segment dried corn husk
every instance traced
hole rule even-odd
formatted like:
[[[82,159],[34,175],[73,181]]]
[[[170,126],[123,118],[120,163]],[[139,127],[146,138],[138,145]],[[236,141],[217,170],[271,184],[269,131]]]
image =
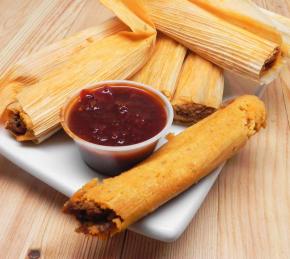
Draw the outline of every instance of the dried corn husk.
[[[275,29],[274,25],[270,22],[268,18],[264,13],[260,11],[256,4],[250,0],[225,0],[221,1],[219,0],[189,0],[193,3],[208,11],[225,20],[233,24],[243,28],[261,37],[280,44],[282,43],[282,38],[280,33]]]
[[[22,90],[23,88],[36,83],[38,78],[42,77],[52,70],[62,66],[66,62],[75,54],[98,40],[107,37],[129,28],[117,18],[113,18],[95,27],[89,28],[65,39],[52,44],[37,52],[21,60],[15,64],[4,74],[0,80],[0,117],[7,105],[15,101],[16,94]]]
[[[284,49],[286,54],[289,59],[290,55],[290,19],[272,12],[259,7],[253,2],[248,0],[225,0],[221,1],[211,0],[190,0],[190,1],[207,10],[214,13],[220,17],[240,27],[245,28],[249,31],[261,37],[280,44],[284,42],[286,48]]]
[[[213,1],[219,3],[216,7],[210,10],[187,0],[146,0],[152,19],[159,30],[175,39],[199,55],[225,69],[238,73],[243,76],[265,83],[272,81],[276,76],[281,67],[284,62],[283,58],[285,47],[280,39],[279,32],[269,26],[265,25],[265,30],[263,30],[263,37],[257,35],[251,31],[247,30],[256,23],[258,28],[262,23],[261,18],[243,20],[239,19],[244,14],[248,12],[255,17],[254,12],[249,9],[256,7],[250,4],[240,4],[243,8],[242,14],[239,9],[228,22],[226,16],[224,20],[220,14],[224,12],[223,7],[227,9],[231,1]],[[240,12],[241,16],[236,15]],[[247,0],[238,0],[242,2]],[[233,22],[236,18],[237,22]]]
[[[47,73],[38,74],[39,68],[34,71],[32,67],[28,73],[22,73],[17,76],[25,78],[28,75],[34,79],[33,83],[23,89],[16,97],[16,101],[7,107],[5,114],[7,128],[10,129],[18,141],[32,140],[37,143],[41,142],[48,137],[60,127],[59,120],[59,112],[67,97],[87,84],[102,80],[111,79],[124,79],[130,77],[144,65],[152,52],[156,36],[156,32],[153,26],[141,5],[130,0],[117,1],[101,0],[105,5],[113,10],[122,21],[129,26],[132,31],[124,31],[117,34],[100,40],[94,41],[87,46],[77,50],[72,53],[67,61],[60,66],[51,67]],[[13,127],[19,123],[25,126],[25,132],[19,133],[17,129],[13,131]]]
[[[153,53],[151,57],[144,67],[133,76],[131,80],[143,83],[151,86],[160,91],[171,100],[173,97],[175,90],[177,81],[186,53],[187,49],[175,41],[164,35],[158,34],[157,40],[155,48]]]
[[[174,120],[183,123],[195,123],[211,114],[219,108],[222,102],[224,86],[224,82],[223,71],[215,65],[193,53],[189,53],[183,65],[175,94],[172,102],[175,113]]]

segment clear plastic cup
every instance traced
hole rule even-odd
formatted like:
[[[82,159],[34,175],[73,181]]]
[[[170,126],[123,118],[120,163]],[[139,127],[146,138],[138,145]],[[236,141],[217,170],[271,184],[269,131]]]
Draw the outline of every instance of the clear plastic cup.
[[[110,86],[122,86],[140,88],[152,94],[162,102],[167,114],[167,120],[165,126],[158,134],[147,140],[136,144],[124,146],[107,146],[91,143],[79,137],[70,130],[68,123],[69,114],[71,109],[78,100],[80,93],[80,91],[72,96],[66,103],[62,109],[61,114],[61,124],[66,133],[73,139],[77,146],[83,159],[86,163],[89,166],[98,172],[110,176],[114,176],[132,167],[152,154],[159,140],[168,133],[173,121],[174,112],[170,103],[166,97],[163,94],[151,87],[140,83],[126,80],[114,80],[110,81],[103,81],[86,86],[84,89],[96,89],[105,85]]]

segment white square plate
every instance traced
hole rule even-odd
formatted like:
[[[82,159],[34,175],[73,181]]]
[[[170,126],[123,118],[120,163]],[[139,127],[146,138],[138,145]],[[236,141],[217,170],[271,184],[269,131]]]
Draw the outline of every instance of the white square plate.
[[[15,141],[4,129],[0,127],[0,152],[14,163],[39,179],[65,195],[70,196],[84,184],[94,177],[103,177],[95,172],[84,164],[74,143],[62,132],[57,134],[44,143],[37,145],[30,143],[22,144]],[[223,164],[213,172],[198,183],[179,196],[164,205],[153,213],[149,215],[130,227],[131,230],[146,236],[166,242],[170,242],[179,238],[199,208],[218,176],[223,166]],[[241,94],[254,94],[261,96],[265,87],[241,78],[226,72],[226,79],[225,100]],[[171,131],[177,133],[182,131],[184,127],[173,125]]]

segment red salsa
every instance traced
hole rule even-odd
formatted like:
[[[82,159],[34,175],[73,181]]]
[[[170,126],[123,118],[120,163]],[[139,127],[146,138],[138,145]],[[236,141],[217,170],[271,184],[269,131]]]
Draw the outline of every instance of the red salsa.
[[[152,94],[144,90],[133,87],[121,86],[104,86],[99,88],[91,90],[91,89],[82,91],[78,100],[71,109],[68,123],[71,131],[81,138],[89,142],[101,145],[110,146],[121,146],[130,145],[142,142],[149,139],[159,133],[165,126],[167,119],[166,111],[160,100]]]

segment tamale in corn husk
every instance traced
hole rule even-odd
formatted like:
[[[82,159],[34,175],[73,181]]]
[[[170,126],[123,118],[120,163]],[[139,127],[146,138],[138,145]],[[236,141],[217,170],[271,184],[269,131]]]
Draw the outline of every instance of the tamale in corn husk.
[[[263,14],[260,10],[255,3],[250,0],[222,0],[224,1],[216,0],[189,0],[189,1],[219,17],[239,27],[244,28],[249,31],[261,37],[280,44],[282,43],[282,38],[280,33],[276,30],[274,25],[270,23],[268,17]]]
[[[180,134],[170,139],[168,143],[143,162],[132,169],[116,177],[106,179],[101,183],[94,179],[73,195],[64,206],[64,211],[75,216],[80,222],[79,232],[96,236],[102,238],[107,238],[123,230],[141,218],[155,210],[163,204],[196,183],[224,161],[231,157],[246,144],[247,140],[265,125],[266,116],[264,104],[255,96],[244,96],[238,98],[229,105],[196,124],[188,128]]]
[[[213,113],[221,106],[222,102],[224,86],[224,81],[223,70],[206,60],[191,52],[187,56],[183,65],[181,73],[177,84],[177,88],[172,102],[175,114],[174,119],[175,121],[188,124],[195,123]]]
[[[55,68],[51,65],[48,72],[43,71],[38,75],[39,68],[35,68],[35,73],[32,66],[28,73],[24,72],[17,76],[24,77],[28,76],[34,79],[32,83],[22,89],[16,96],[16,101],[7,107],[4,116],[6,120],[6,128],[12,132],[18,141],[22,141],[31,140],[38,143],[44,140],[60,128],[60,123],[59,113],[61,108],[69,96],[82,88],[87,84],[108,79],[124,79],[130,77],[143,66],[151,55],[154,45],[156,36],[156,32],[152,24],[144,11],[144,7],[137,3],[130,0],[117,1],[101,0],[105,5],[113,10],[115,13],[132,31],[123,31],[119,33],[93,42],[82,48],[75,50],[65,62]]]
[[[154,51],[152,55],[146,65],[131,78],[131,80],[149,85],[160,91],[170,100],[172,99],[175,92],[176,85],[186,53],[187,49],[178,43],[174,40],[164,35],[159,33],[157,37],[157,40]]]
[[[41,78],[52,70],[62,66],[66,62],[70,59],[70,57],[96,41],[112,35],[119,32],[128,29],[118,18],[113,18],[95,27],[87,29],[58,42],[52,44],[36,53],[34,53],[13,65],[0,79],[0,117],[7,105],[15,101],[16,95],[18,93],[25,87],[37,83],[38,78]]]
[[[275,28],[263,23],[262,19],[256,18],[255,14],[259,9],[249,1],[243,0],[239,0],[242,11],[238,9],[229,16],[221,16],[227,10],[233,1],[232,7],[238,2],[234,0],[220,1],[207,1],[209,6],[217,2],[219,3],[213,8],[205,8],[203,5],[195,3],[200,1],[176,0],[146,0],[147,7],[156,26],[159,30],[178,41],[202,57],[225,69],[235,72],[242,76],[247,77],[262,83],[268,83],[274,79],[284,63],[285,47],[281,35]],[[249,30],[249,28],[259,28],[262,23],[264,26],[259,34],[255,34],[254,30]],[[241,19],[247,11],[251,16],[247,19]],[[255,8],[255,11],[250,9]]]
[[[154,52],[149,60],[144,67],[133,76],[131,80],[143,83],[154,87],[162,92],[172,102],[175,112],[174,120],[179,123],[188,124],[195,123],[209,115],[218,109],[222,102],[224,85],[224,81],[222,69],[218,68],[217,66],[193,53],[189,53],[185,60],[186,48],[166,36],[159,34]]]
[[[286,46],[287,46],[288,54],[287,56],[289,59],[290,55],[290,19],[286,17],[267,10],[260,8],[260,9],[267,17],[268,18],[267,21],[273,25],[282,35],[283,40]]]
[[[277,14],[259,7],[253,2],[248,0],[225,0],[221,1],[211,0],[190,0],[190,1],[224,19],[240,27],[245,28],[249,31],[261,37],[280,44],[284,41],[285,47],[284,52],[289,59],[290,55],[290,19]]]

